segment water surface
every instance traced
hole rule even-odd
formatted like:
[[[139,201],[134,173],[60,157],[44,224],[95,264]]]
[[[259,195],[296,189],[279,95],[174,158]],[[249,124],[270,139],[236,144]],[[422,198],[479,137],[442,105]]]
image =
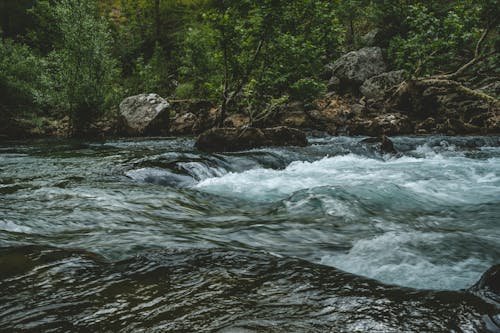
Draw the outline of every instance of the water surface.
[[[287,276],[297,274],[301,280],[285,282],[287,291],[279,290],[281,297],[310,284],[303,267],[333,267],[329,274],[317,268],[322,281],[328,275],[341,274],[337,269],[386,284],[420,289],[457,290],[469,287],[491,266],[500,262],[500,137],[434,137],[399,137],[393,139],[399,155],[384,155],[361,143],[361,138],[335,137],[310,137],[310,147],[259,149],[239,153],[205,154],[195,150],[190,138],[117,140],[104,143],[84,143],[51,141],[6,143],[0,145],[0,247],[5,250],[22,249],[33,267],[38,267],[40,253],[78,249],[91,256],[90,264],[82,258],[68,261],[78,269],[88,266],[101,271],[99,262],[120,263],[138,255],[148,257],[166,251],[201,251],[225,268],[232,266],[225,261],[221,264],[217,251],[242,258],[233,262],[238,283],[245,275],[255,253],[263,255],[254,264],[276,260],[278,265],[295,260],[300,269],[289,269]],[[123,274],[123,270],[88,275],[102,284],[114,274]],[[364,322],[360,320],[337,330],[352,331]],[[381,323],[372,318],[365,318],[368,328],[375,329]],[[48,279],[38,270],[28,275],[41,281]],[[60,267],[62,258],[74,258],[74,252],[62,254],[54,267]],[[24,290],[26,282],[17,279],[14,290]],[[88,290],[89,284],[72,283],[72,288]],[[269,276],[277,272],[266,266],[272,273],[263,273],[263,280],[275,281]],[[182,262],[193,256],[192,252],[182,252]],[[384,294],[379,301],[397,302]],[[132,313],[129,298],[124,315]],[[16,299],[14,291],[9,300],[11,309]],[[273,302],[273,297],[262,297],[261,302]],[[395,326],[388,325],[379,331],[391,331]],[[89,321],[95,321],[100,315],[89,315]],[[316,311],[326,311],[318,302]],[[325,291],[320,284],[311,289]],[[374,303],[377,297],[371,294]]]

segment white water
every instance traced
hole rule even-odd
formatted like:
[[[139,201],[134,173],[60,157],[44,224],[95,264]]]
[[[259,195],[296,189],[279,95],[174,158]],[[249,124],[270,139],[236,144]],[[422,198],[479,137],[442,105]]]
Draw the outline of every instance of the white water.
[[[82,146],[43,144],[0,148],[0,247],[28,244],[87,249],[113,259],[124,259],[142,252],[166,249],[211,247],[268,252],[284,256],[291,256],[331,266],[388,283],[420,288],[457,289],[470,287],[486,269],[500,261],[500,137],[456,137],[394,138],[399,156],[382,156],[359,143],[360,138],[311,138],[312,146],[264,149],[228,154],[203,154],[193,149],[193,141],[188,139],[132,141],[120,141]]]
[[[317,261],[323,264],[334,266],[353,273],[374,278],[384,282],[420,288],[445,289],[457,289],[469,287],[492,263],[500,262],[500,225],[498,204],[500,200],[500,159],[496,157],[481,159],[467,158],[453,146],[447,146],[439,153],[425,145],[421,145],[405,156],[375,159],[353,154],[329,157],[313,162],[294,161],[283,170],[277,170],[260,168],[206,179],[195,185],[196,189],[218,195],[237,198],[256,203],[282,203],[288,213],[307,216],[311,211],[319,208],[324,218],[312,213],[310,218],[322,223],[373,225],[372,232],[351,235],[351,248],[345,252],[316,250]],[[494,245],[489,254],[485,248],[489,243]]]
[[[496,158],[485,160],[469,160],[463,157],[445,158],[439,154],[429,158],[417,158],[409,157],[397,158],[381,161],[350,154],[344,156],[328,157],[315,162],[293,162],[285,170],[255,169],[239,173],[230,173],[223,176],[204,179],[194,187],[212,193],[227,196],[237,196],[248,200],[266,202],[270,200],[283,199],[300,190],[325,186],[347,190],[356,186],[370,187],[383,191],[386,186],[396,186],[405,190],[408,194],[422,200],[451,204],[474,203],[474,204],[487,203],[500,197],[500,159]]]

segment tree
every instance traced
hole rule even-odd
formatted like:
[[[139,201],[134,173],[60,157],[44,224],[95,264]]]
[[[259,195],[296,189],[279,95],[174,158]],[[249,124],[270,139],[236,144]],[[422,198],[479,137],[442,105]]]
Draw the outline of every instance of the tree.
[[[95,4],[89,0],[59,0],[54,10],[57,25],[62,37],[60,44],[56,48],[48,57],[45,80],[47,90],[41,96],[42,100],[57,109],[61,110],[70,116],[73,135],[80,135],[84,134],[91,120],[103,110],[107,99],[112,92],[112,83],[117,74],[114,60],[111,55],[112,40],[106,24],[97,14]]]
[[[0,0],[0,30],[4,37],[16,40],[21,39],[26,33],[28,29],[33,28],[35,22],[32,17],[28,14],[27,10],[33,6],[37,2],[34,0],[18,0],[14,1],[8,0]]]
[[[338,15],[347,27],[346,43],[349,48],[354,48],[357,39],[356,32],[356,22],[360,20],[364,14],[363,11],[366,5],[363,0],[341,0],[338,6]]]
[[[308,85],[306,91],[317,93],[320,86],[314,83],[326,62],[335,55],[343,35],[339,23],[335,16],[335,4],[329,1],[301,1],[267,0],[258,2],[247,0],[237,2],[224,0],[213,1],[213,6],[206,16],[205,24],[213,31],[221,66],[213,66],[222,72],[219,126],[229,112],[244,108],[247,114],[268,114],[267,110],[273,110],[277,101],[287,101],[286,96],[296,93],[300,85]]]
[[[39,89],[40,61],[27,46],[14,43],[13,41],[0,38],[0,118],[3,122],[7,118],[20,112],[25,112],[34,109],[34,97],[37,89]]]

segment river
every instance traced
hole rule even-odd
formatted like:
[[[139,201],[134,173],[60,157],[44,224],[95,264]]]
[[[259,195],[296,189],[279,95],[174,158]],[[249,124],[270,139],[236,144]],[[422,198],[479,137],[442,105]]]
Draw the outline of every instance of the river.
[[[207,154],[196,151],[192,138],[159,138],[114,140],[103,143],[58,141],[14,142],[0,144],[0,266],[0,332],[184,332],[201,331],[228,332],[475,332],[500,330],[499,305],[463,291],[474,284],[488,268],[500,262],[500,137],[454,137],[438,136],[393,138],[398,155],[383,155],[356,137],[311,136],[309,147],[266,148],[235,153]]]

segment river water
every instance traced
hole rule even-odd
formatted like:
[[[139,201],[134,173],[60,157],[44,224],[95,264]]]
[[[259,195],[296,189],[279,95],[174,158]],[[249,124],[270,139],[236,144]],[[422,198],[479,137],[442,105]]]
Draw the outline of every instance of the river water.
[[[0,265],[0,332],[171,332],[214,331],[227,332],[325,332],[434,332],[499,330],[498,306],[461,290],[471,287],[491,265],[500,263],[500,137],[393,137],[398,155],[385,155],[362,143],[360,137],[310,137],[309,147],[270,148],[223,154],[205,154],[195,150],[193,138],[119,140],[97,143],[48,141],[0,143]]]

